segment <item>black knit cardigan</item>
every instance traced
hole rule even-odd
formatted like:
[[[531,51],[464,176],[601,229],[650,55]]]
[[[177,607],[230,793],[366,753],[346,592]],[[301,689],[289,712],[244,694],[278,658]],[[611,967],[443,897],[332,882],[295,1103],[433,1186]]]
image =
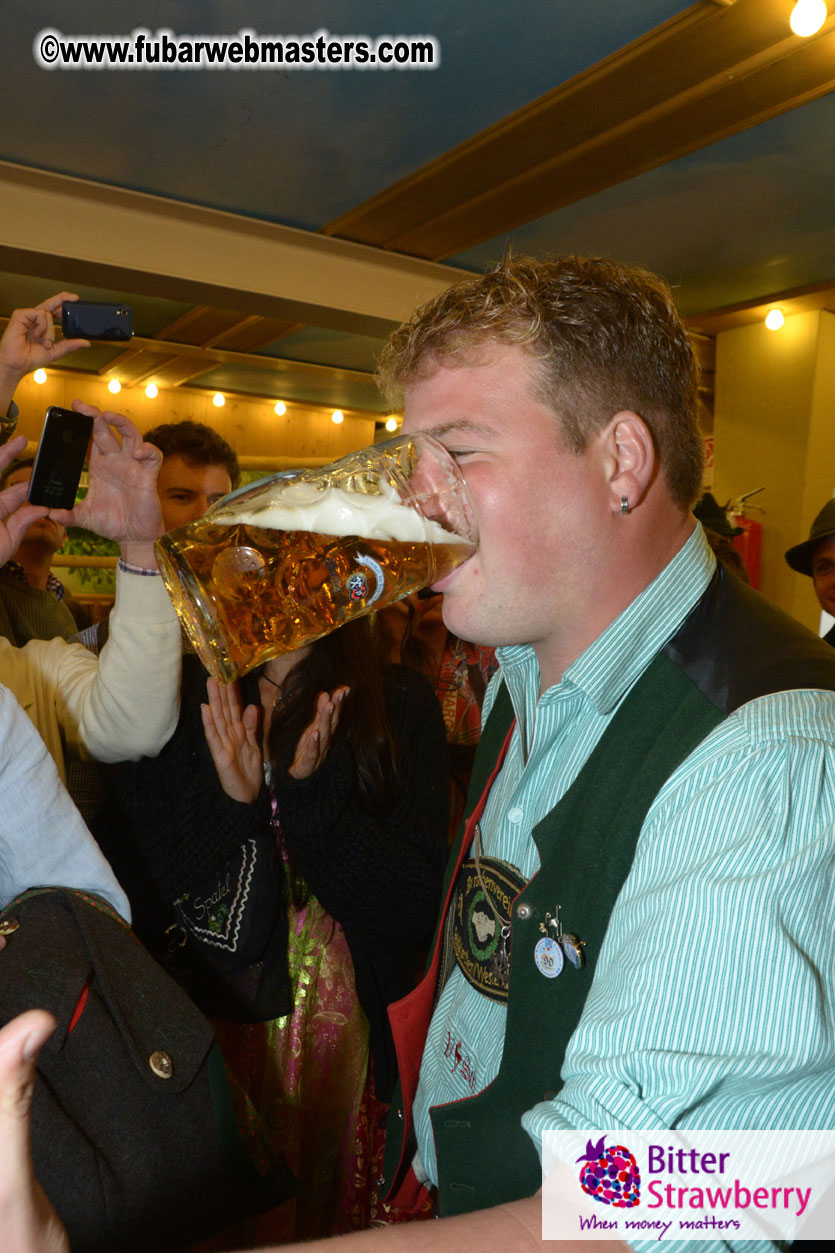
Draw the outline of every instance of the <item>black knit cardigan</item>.
[[[382,813],[371,812],[359,793],[353,752],[347,738],[335,742],[321,767],[307,779],[295,780],[284,770],[274,770],[273,784],[283,838],[292,864],[325,909],[342,925],[351,952],[359,1001],[368,1019],[377,1096],[389,1098],[396,1069],[385,1007],[409,992],[436,919],[446,853],[449,792],[445,731],[439,704],[426,678],[403,666],[388,668],[384,686],[386,709],[399,755],[394,800]],[[263,836],[270,823],[270,799],[265,787],[253,805],[233,801],[222,791],[205,741],[199,705],[206,700],[205,672],[195,655],[183,657],[181,713],[175,734],[157,757],[105,767],[108,798],[92,827],[132,903],[135,930],[152,951],[161,956],[164,929],[173,921],[172,902],[210,876],[247,838]],[[243,700],[258,701],[256,683],[244,681]],[[287,893],[277,893],[274,906],[279,925]]]

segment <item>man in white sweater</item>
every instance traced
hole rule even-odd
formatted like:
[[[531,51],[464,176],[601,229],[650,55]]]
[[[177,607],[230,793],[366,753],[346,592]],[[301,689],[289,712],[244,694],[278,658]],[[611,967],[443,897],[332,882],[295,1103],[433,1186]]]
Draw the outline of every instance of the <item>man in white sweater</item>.
[[[174,731],[178,711],[180,640],[178,623],[156,566],[153,543],[162,528],[156,484],[160,452],[146,443],[129,419],[76,403],[77,408],[95,417],[88,496],[73,510],[50,512],[61,523],[82,525],[119,542],[121,551],[110,637],[99,659],[83,647],[60,639],[32,640],[21,649],[0,638],[0,682],[14,695],[40,733],[63,781],[65,751],[111,761],[156,754]],[[30,803],[29,814],[17,813],[14,826],[27,849],[29,883],[20,884],[21,861],[5,839],[0,850],[0,905],[23,887],[59,882],[67,886],[118,893],[118,909],[126,914],[126,903],[105,862],[94,857],[96,883],[91,882],[89,837],[79,818],[77,826],[84,835],[66,844],[67,857],[55,859],[57,831],[66,815],[54,813],[55,796],[64,791],[36,762],[30,745],[25,746],[30,781],[16,792],[21,804]],[[25,502],[26,484],[17,484],[0,493],[0,564],[11,556],[28,525],[48,510]],[[0,708],[0,739],[7,745],[18,716],[11,699],[4,693]],[[7,752],[0,764],[0,793],[5,801],[7,780],[20,774],[13,754]],[[0,471],[22,449],[22,436],[0,448]],[[36,866],[50,867],[47,879],[36,873]]]

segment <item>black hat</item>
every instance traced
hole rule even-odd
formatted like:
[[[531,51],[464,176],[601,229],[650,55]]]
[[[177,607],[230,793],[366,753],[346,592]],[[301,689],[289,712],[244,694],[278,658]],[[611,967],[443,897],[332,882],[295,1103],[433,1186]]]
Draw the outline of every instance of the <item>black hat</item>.
[[[831,499],[824,506],[813,521],[808,540],[789,549],[785,554],[785,558],[790,567],[796,571],[811,577],[813,573],[812,563],[815,548],[820,541],[835,535],[835,499]]]
[[[731,526],[727,519],[726,513],[718,504],[711,492],[706,492],[694,508],[693,513],[704,526],[725,537],[732,538],[743,533],[743,528]]]

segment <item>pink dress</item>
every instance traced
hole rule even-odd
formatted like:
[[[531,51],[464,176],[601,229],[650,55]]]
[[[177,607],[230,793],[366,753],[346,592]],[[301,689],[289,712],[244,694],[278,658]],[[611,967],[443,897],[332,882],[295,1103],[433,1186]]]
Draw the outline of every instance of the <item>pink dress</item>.
[[[342,927],[330,916],[312,894],[301,908],[289,904],[288,963],[293,995],[293,1012],[278,1019],[254,1024],[214,1019],[216,1037],[228,1069],[240,1084],[261,1119],[272,1150],[283,1152],[299,1184],[298,1195],[277,1209],[238,1225],[195,1247],[192,1253],[209,1253],[314,1239],[379,1225],[412,1220],[414,1216],[390,1208],[381,1201],[376,1187],[382,1168],[386,1106],[374,1097],[369,1052],[369,1026],[356,994],[353,963]],[[273,822],[280,843],[280,829],[273,800]]]
[[[300,1185],[298,1195],[275,1210],[239,1225],[198,1248],[205,1251],[308,1240],[363,1225],[366,1206],[356,1195],[357,1186],[366,1184],[357,1168],[356,1137],[369,1066],[369,1027],[356,995],[353,964],[342,928],[311,894],[303,906],[288,905],[288,962],[294,1006],[290,1014],[261,1024],[214,1020],[216,1037],[226,1064],[256,1108],[273,1149],[283,1152]],[[282,838],[273,799],[273,822],[279,844]]]
[[[288,957],[294,996],[293,1013],[267,1023],[247,1024],[216,1021],[217,1038],[227,1064],[243,1086],[262,1119],[271,1142],[284,1153],[299,1182],[299,1195],[274,1211],[248,1223],[239,1232],[250,1246],[322,1237],[345,1229],[347,1181],[368,1067],[368,1025],[356,995],[351,957],[342,929],[312,896],[300,910],[291,906]]]

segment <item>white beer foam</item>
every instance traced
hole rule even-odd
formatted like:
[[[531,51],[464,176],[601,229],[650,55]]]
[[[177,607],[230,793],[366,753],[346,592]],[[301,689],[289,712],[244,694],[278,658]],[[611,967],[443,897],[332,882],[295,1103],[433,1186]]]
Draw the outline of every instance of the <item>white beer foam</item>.
[[[234,521],[261,528],[288,531],[303,530],[336,536],[349,535],[372,539],[418,542],[447,543],[460,537],[445,529],[436,521],[422,517],[415,509],[403,503],[389,484],[381,484],[381,494],[367,494],[335,488],[322,490],[312,483],[301,481],[284,486],[276,503],[259,510],[235,510]],[[221,523],[225,521],[223,509],[214,513],[212,520]]]

